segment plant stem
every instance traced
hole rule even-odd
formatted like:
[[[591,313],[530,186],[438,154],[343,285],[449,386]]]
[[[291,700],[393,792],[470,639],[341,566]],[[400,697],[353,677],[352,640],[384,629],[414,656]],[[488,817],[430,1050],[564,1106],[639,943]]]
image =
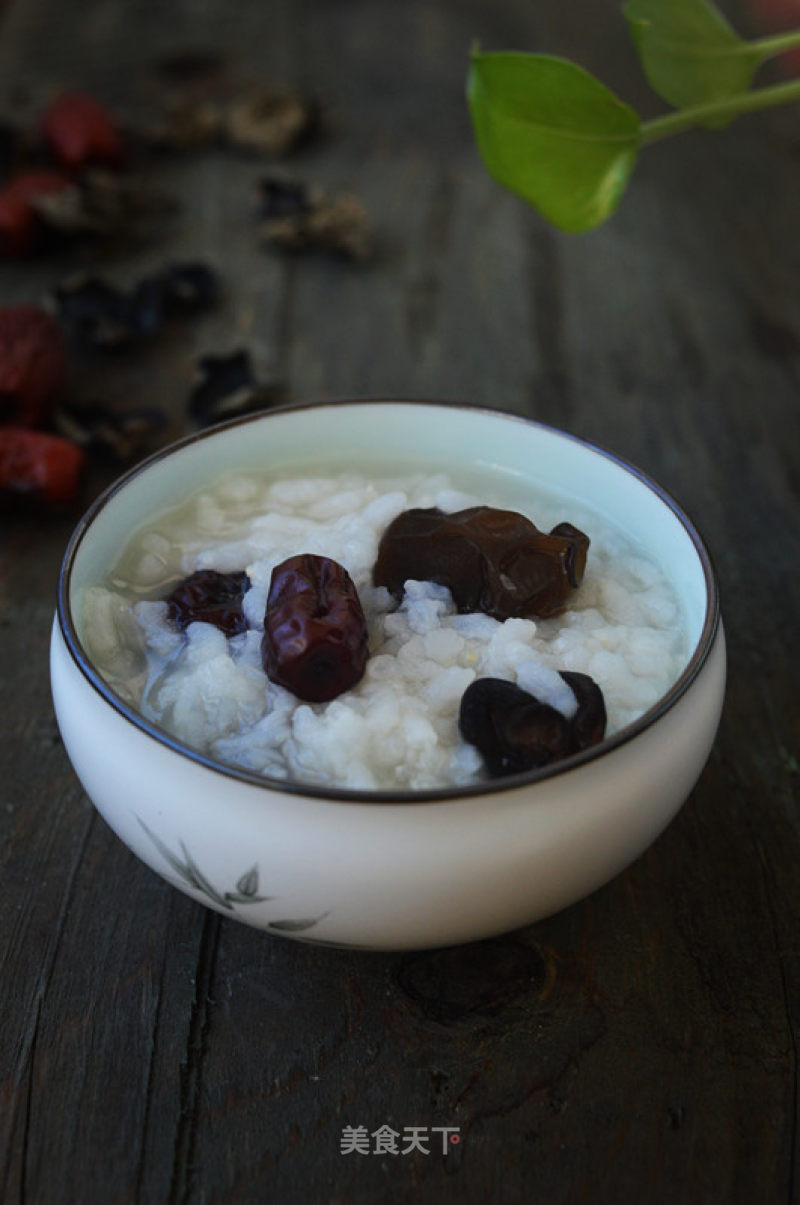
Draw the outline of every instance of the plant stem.
[[[800,29],[754,40],[750,44],[753,48],[758,50],[763,60],[776,56],[800,46]]]
[[[790,82],[741,93],[722,100],[684,109],[641,123],[641,143],[644,145],[701,124],[711,123],[793,101],[800,101],[800,80],[794,80]]]

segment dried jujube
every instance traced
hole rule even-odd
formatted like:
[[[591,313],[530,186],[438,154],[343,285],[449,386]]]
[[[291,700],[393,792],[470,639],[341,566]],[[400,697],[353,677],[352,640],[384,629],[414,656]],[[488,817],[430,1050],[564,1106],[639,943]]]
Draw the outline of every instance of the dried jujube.
[[[248,586],[248,578],[245,572],[220,573],[214,570],[199,570],[178,584],[167,598],[169,617],[179,629],[185,630],[191,622],[205,622],[213,625],[230,637],[246,630],[247,624],[242,608],[243,596]]]
[[[0,509],[54,511],[60,511],[76,502],[87,463],[86,452],[69,441],[51,434],[22,427],[0,426]]]
[[[262,653],[264,669],[271,681],[285,687],[306,702],[327,702],[356,685],[363,675],[368,656],[366,620],[353,582],[346,570],[333,559],[309,554],[301,554],[287,559],[273,570],[266,607]]]
[[[0,308],[0,422],[33,427],[42,425],[48,420],[65,389],[67,368],[65,343],[60,326],[50,314],[34,304]]]
[[[92,163],[115,168],[122,166],[125,156],[122,138],[108,110],[91,95],[77,91],[63,92],[52,101],[42,118],[43,134],[52,154],[68,170],[81,171]]]
[[[480,751],[490,775],[496,777],[519,773],[543,767],[580,751],[601,740],[605,732],[606,712],[601,690],[589,676],[578,673],[564,672],[560,675],[574,691],[578,704],[578,710],[569,720],[560,712],[511,682],[494,678],[477,679],[465,691],[460,704],[459,725],[462,736]]]
[[[431,581],[448,587],[460,612],[483,611],[500,621],[512,617],[547,617],[563,612],[570,594],[582,581],[590,539],[571,524],[561,523],[549,533],[542,532],[528,519],[518,513],[479,505],[449,515],[437,508],[407,510],[390,524],[381,540],[373,575],[374,582],[400,599],[407,579]]]

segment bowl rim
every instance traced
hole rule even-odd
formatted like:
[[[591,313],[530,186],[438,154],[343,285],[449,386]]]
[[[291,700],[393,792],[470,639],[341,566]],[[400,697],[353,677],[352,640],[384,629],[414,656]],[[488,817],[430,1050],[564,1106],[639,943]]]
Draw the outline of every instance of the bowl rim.
[[[515,790],[563,775],[608,755],[645,732],[677,704],[697,678],[710,655],[720,623],[719,589],[711,555],[698,529],[674,497],[635,464],[598,443],[515,412],[459,400],[380,396],[336,398],[277,406],[243,415],[185,435],[156,450],[121,474],[94,499],[75,526],[63,556],[58,577],[56,619],[70,657],[93,689],[123,718],[173,752],[224,777],[295,797],[361,804],[405,804],[447,802]],[[213,758],[189,746],[145,718],[113,691],[93,665],[80,640],[70,607],[70,584],[77,552],[101,510],[131,482],[156,464],[188,446],[234,428],[292,412],[343,406],[408,406],[467,411],[532,426],[569,441],[605,458],[641,482],[673,513],[689,536],[701,565],[705,584],[706,608],[700,635],[687,664],[667,692],[638,718],[598,744],[542,768],[465,785],[415,790],[384,789],[362,790],[275,778]]]

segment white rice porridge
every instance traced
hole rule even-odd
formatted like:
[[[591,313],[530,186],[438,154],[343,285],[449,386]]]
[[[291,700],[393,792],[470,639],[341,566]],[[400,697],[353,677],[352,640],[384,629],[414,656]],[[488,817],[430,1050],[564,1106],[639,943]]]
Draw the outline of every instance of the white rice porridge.
[[[499,499],[457,490],[445,475],[370,479],[354,474],[268,481],[242,474],[228,477],[133,535],[109,582],[85,591],[82,626],[89,654],[110,686],[148,719],[185,744],[217,760],[276,778],[362,790],[416,790],[475,783],[483,777],[481,754],[458,735],[458,711],[463,692],[478,676],[509,679],[569,716],[577,704],[559,669],[590,674],[604,691],[610,736],[643,713],[664,694],[684,668],[688,655],[682,615],[674,592],[654,559],[598,515],[568,501],[519,493]],[[458,614],[446,587],[410,581],[401,605],[384,589],[372,586],[372,570],[382,532],[404,509],[436,506],[448,513],[481,503],[516,509],[544,531],[565,520],[584,530],[591,540],[585,577],[562,615],[550,619],[498,621],[482,613]],[[344,565],[355,583],[368,624],[370,657],[360,684],[327,704],[308,704],[268,680],[262,667],[261,644],[267,592],[273,567],[298,552],[324,555]],[[199,569],[247,572],[250,584],[243,601],[249,630],[229,638],[211,624],[194,622],[182,633],[169,622],[165,599],[178,581]]]

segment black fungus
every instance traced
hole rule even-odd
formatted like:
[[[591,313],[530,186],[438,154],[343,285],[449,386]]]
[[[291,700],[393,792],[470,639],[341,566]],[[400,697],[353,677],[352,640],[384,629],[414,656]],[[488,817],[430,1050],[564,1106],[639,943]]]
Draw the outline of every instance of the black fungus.
[[[133,461],[152,449],[168,424],[166,412],[157,408],[139,408],[117,409],[100,402],[70,402],[62,405],[54,414],[54,424],[59,433],[90,452],[123,463]]]
[[[204,622],[214,625],[230,637],[246,631],[247,623],[242,608],[243,596],[250,583],[246,572],[240,571],[224,574],[214,570],[198,570],[174,587],[167,600],[169,618],[182,631],[192,622]]]
[[[188,408],[192,420],[200,426],[207,426],[231,418],[269,408],[281,400],[282,390],[278,383],[261,383],[257,381],[249,352],[241,348],[227,354],[203,356],[198,362],[198,381],[190,393]]]
[[[259,179],[258,186],[261,198],[259,213],[260,218],[265,221],[301,214],[308,214],[314,206],[316,198],[313,188],[302,181],[276,176],[270,176]]]
[[[54,293],[59,315],[64,325],[80,343],[99,348],[120,348],[151,338],[159,332],[167,316],[197,313],[213,305],[219,296],[219,280],[215,271],[202,263],[171,264],[160,272],[143,277],[126,292],[99,276],[78,276],[58,284]]]
[[[571,719],[513,683],[495,678],[476,679],[465,691],[460,704],[459,729],[464,739],[479,749],[490,776],[497,777],[520,773],[544,767],[580,751],[602,740],[605,732],[606,715],[602,692],[595,682],[586,675],[564,671],[561,675],[576,695],[578,709]]]
[[[201,262],[188,262],[168,265],[161,274],[159,279],[166,311],[170,314],[194,314],[212,307],[217,303],[220,293],[220,281],[218,273],[208,265]]]
[[[331,252],[350,259],[363,261],[369,258],[373,249],[373,236],[371,222],[363,205],[354,195],[347,193],[329,197],[318,187],[297,181],[287,181],[273,177],[260,181],[262,201],[260,236],[261,242],[292,252],[319,250]]]

